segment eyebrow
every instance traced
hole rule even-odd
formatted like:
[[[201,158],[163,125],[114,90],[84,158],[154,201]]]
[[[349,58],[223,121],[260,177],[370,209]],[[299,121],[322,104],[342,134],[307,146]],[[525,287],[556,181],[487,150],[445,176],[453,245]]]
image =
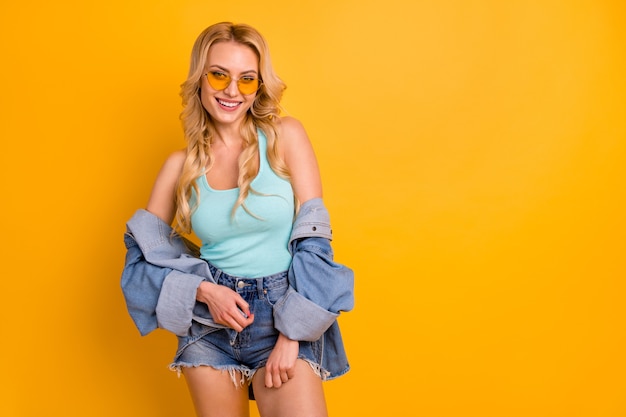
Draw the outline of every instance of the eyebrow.
[[[222,70],[222,71],[230,73],[230,72],[231,71],[226,68],[219,65],[214,64],[209,66],[211,67],[209,68],[216,68]],[[253,74],[258,75],[258,74],[256,70],[247,70],[240,73],[243,74],[248,74],[252,73]]]

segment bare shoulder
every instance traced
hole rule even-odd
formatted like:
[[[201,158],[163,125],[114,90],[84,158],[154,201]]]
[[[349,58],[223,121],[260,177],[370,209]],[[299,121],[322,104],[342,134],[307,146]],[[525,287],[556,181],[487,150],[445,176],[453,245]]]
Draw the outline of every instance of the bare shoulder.
[[[179,174],[182,170],[186,157],[186,149],[181,149],[176,151],[175,151],[168,156],[163,166],[164,170],[166,167],[168,171],[170,170],[174,173]]]
[[[312,147],[307,133],[302,123],[298,119],[288,116],[284,117],[281,117],[278,124],[279,148],[283,156],[286,160],[289,159],[289,155],[295,152],[301,152],[303,148],[307,149]]]
[[[175,200],[176,188],[186,157],[186,150],[182,149],[174,152],[167,157],[158,174],[156,179],[146,209],[156,215],[169,224],[173,219],[175,208]]]
[[[302,123],[297,119],[290,116],[280,117],[278,125],[279,133],[280,138],[289,142],[292,141],[304,140],[308,141],[308,137],[304,127]]]
[[[304,127],[301,122],[297,119],[291,116],[284,116],[279,119],[279,125],[282,131],[286,133],[292,133],[302,131],[304,131]]]

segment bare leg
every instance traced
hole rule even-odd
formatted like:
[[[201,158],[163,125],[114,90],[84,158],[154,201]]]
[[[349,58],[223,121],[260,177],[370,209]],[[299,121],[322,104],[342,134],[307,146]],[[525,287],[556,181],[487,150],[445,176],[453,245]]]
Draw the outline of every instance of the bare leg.
[[[257,404],[261,417],[328,417],[321,378],[313,372],[308,362],[299,359],[296,364],[294,377],[279,388],[266,388],[264,384],[265,368],[259,369],[255,374],[252,381]]]
[[[208,366],[201,366],[199,367],[186,367],[182,368],[196,411],[197,417],[245,417],[249,416],[249,409],[248,390],[247,385],[241,386],[235,386],[228,371],[220,371]]]

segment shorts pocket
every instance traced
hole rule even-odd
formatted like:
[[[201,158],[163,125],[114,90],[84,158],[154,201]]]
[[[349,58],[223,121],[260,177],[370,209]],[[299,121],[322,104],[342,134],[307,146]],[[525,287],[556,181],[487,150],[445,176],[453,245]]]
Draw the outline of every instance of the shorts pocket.
[[[274,306],[274,304],[284,296],[287,291],[289,287],[288,283],[285,281],[284,285],[280,285],[280,286],[269,289],[264,289],[264,298],[270,305]]]

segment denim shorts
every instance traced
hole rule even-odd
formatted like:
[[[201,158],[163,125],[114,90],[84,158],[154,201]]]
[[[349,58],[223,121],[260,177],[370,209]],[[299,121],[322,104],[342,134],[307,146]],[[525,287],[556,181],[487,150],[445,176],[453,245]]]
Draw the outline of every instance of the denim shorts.
[[[220,370],[228,371],[234,383],[242,384],[251,380],[257,370],[264,367],[279,335],[278,331],[274,328],[273,305],[288,289],[287,271],[260,278],[244,278],[230,275],[208,264],[213,277],[218,284],[226,286],[240,294],[249,305],[254,317],[253,323],[240,332],[230,329],[216,328],[193,321],[189,334],[184,337],[178,337],[178,349],[170,369],[180,372],[181,368],[188,367],[208,366]],[[298,358],[307,361],[316,374],[325,380],[325,372],[321,367],[322,351],[320,343],[300,341]],[[238,370],[240,381],[235,379]]]

